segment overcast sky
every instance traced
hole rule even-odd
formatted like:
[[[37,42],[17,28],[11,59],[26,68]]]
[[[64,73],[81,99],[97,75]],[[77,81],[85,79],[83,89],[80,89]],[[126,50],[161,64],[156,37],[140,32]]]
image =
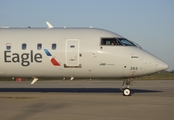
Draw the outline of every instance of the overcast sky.
[[[174,0],[0,0],[0,27],[4,26],[17,27],[25,27],[29,26],[34,27],[47,27],[45,23],[48,20],[54,27],[64,27],[62,26],[71,27],[85,27],[92,26],[109,30],[117,33],[137,43],[144,49],[148,51],[156,56],[165,62],[169,65],[169,70],[174,70]]]

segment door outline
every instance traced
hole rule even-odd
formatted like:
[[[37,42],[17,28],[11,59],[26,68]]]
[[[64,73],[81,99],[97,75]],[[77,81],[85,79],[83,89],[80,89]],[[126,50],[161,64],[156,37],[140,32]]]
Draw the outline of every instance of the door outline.
[[[66,41],[65,50],[65,54],[66,64],[63,66],[68,67],[70,67],[77,66],[75,67],[79,66],[79,39],[67,39]]]

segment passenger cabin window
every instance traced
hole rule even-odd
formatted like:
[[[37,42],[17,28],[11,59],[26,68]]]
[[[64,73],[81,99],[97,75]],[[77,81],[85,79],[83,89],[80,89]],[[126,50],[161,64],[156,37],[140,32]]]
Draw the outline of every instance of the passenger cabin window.
[[[40,50],[42,49],[42,44],[40,43],[37,44],[37,49]]]
[[[56,43],[52,44],[52,50],[56,50],[56,44],[54,44]]]
[[[6,45],[6,49],[9,50],[11,50],[11,43],[7,43]]]
[[[27,43],[23,43],[22,46],[22,50],[26,50],[27,45],[25,44]]]
[[[116,38],[101,38],[101,45],[122,45],[120,41]]]

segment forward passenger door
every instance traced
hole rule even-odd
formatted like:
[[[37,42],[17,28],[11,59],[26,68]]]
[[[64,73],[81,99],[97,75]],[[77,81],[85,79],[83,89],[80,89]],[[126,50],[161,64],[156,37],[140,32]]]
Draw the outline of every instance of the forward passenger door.
[[[65,52],[66,66],[79,66],[79,39],[67,39],[66,42],[66,47],[65,50],[66,48]]]

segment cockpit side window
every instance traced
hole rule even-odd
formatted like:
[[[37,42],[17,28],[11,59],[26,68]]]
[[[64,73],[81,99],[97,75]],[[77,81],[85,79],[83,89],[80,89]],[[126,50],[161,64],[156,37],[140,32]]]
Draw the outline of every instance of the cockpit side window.
[[[101,45],[122,45],[120,41],[116,38],[101,38]]]

